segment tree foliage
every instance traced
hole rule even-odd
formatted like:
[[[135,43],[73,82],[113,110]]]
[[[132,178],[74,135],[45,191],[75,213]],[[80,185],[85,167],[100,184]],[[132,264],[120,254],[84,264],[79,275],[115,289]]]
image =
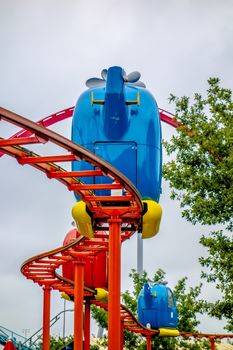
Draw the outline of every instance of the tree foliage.
[[[225,328],[229,331],[233,332],[233,258],[232,254],[233,250],[233,238],[229,236],[224,235],[222,231],[216,231],[218,232],[213,232],[211,236],[207,237],[203,236],[200,241],[204,246],[208,248],[209,253],[208,257],[204,258],[202,257],[199,259],[202,266],[206,268],[204,272],[202,272],[202,277],[206,279],[208,282],[215,283],[216,281],[216,288],[220,290],[223,294],[223,298],[214,303],[208,303],[207,306],[210,315],[221,319],[225,317],[227,321],[227,324]]]
[[[178,328],[180,331],[193,332],[197,332],[197,326],[199,322],[197,318],[198,313],[202,313],[204,309],[203,302],[198,299],[201,291],[201,285],[187,289],[186,283],[188,278],[182,278],[177,284],[174,289],[174,293],[177,303],[179,318]],[[122,302],[137,318],[137,302],[138,296],[145,282],[150,281],[153,283],[160,281],[164,281],[165,277],[165,272],[161,269],[159,269],[150,280],[145,270],[141,276],[134,270],[131,271],[130,276],[133,282],[133,287],[132,292],[128,291],[128,290],[122,293]],[[209,342],[197,340],[193,344],[183,339],[171,338],[166,337],[161,339],[157,337],[153,339],[152,348],[161,350],[165,349],[170,350],[178,349],[178,347],[186,348],[194,350],[198,350],[206,348],[209,349]],[[141,337],[128,331],[124,331],[124,345],[125,349],[132,350],[137,349],[141,350],[146,349],[146,341]],[[98,324],[103,326],[107,316],[106,312],[94,306],[94,313],[92,313]],[[107,330],[107,321],[104,326]],[[104,344],[106,345],[106,339],[104,339]]]
[[[219,86],[219,79],[211,77],[208,81],[207,97],[203,98],[200,94],[196,94],[192,103],[188,97],[184,96],[180,98],[173,95],[170,96],[170,101],[174,103],[176,107],[175,116],[178,126],[176,135],[172,137],[171,142],[163,142],[168,155],[174,155],[175,158],[163,166],[163,177],[168,180],[172,189],[171,196],[172,199],[177,198],[180,202],[183,216],[189,221],[193,223],[210,224],[226,224],[228,229],[232,229],[233,221],[233,146],[233,110],[232,93],[230,89],[224,89]]]
[[[108,325],[108,315],[106,311],[105,310],[98,307],[94,305],[91,305],[91,314],[92,316],[96,321],[98,325],[99,326],[105,329],[107,329]]]
[[[202,275],[208,282],[215,282],[217,287],[222,293],[222,298],[214,303],[207,303],[207,308],[210,315],[220,319],[224,316],[228,321],[226,329],[232,330],[232,317],[233,313],[232,296],[233,270],[232,265],[233,257],[232,242],[227,232],[233,230],[233,119],[233,110],[232,91],[221,87],[219,78],[209,78],[206,99],[196,93],[192,102],[187,96],[179,98],[171,94],[170,101],[176,105],[176,113],[175,118],[178,124],[177,132],[170,142],[164,143],[168,155],[173,155],[174,159],[165,164],[163,170],[164,178],[168,180],[172,189],[170,198],[179,200],[183,216],[190,222],[210,225],[221,224],[226,230],[225,234],[221,231],[213,232],[210,237],[202,237],[200,243],[208,249],[209,254],[208,258],[200,258],[201,265],[206,268]]]
[[[59,336],[50,336],[50,350],[62,350],[66,348],[69,349],[67,348],[73,349],[73,342],[74,338],[72,334],[68,336],[63,337]],[[90,350],[98,350],[100,347],[96,344],[90,346]],[[37,347],[38,349],[39,350],[43,349],[42,342],[41,340]]]
[[[64,338],[60,336],[56,337],[54,336],[50,336],[50,350],[60,350],[64,347],[72,342],[73,342],[73,337],[74,336],[70,336],[72,335],[64,337]],[[39,349],[42,349],[42,342],[40,342],[39,347]]]

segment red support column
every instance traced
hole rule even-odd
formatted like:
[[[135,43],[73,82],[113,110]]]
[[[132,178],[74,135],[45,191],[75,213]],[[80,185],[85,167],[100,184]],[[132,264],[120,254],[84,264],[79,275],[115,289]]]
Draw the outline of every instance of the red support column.
[[[48,286],[44,286],[43,291],[44,291],[43,308],[43,350],[49,350],[50,348],[50,304],[51,288]]]
[[[211,337],[209,338],[210,342],[211,350],[215,350],[215,338]]]
[[[84,350],[90,350],[90,303],[89,299],[86,299],[85,308],[85,315],[84,332]]]
[[[116,350],[121,349],[121,330],[120,307],[120,296],[121,258],[121,226],[122,220],[118,218],[112,218],[108,220],[109,224],[109,274],[108,285],[109,289],[108,306],[108,350]]]
[[[82,261],[76,261],[74,264],[74,350],[82,350],[83,348],[83,310],[84,288],[84,262]]]
[[[149,335],[147,335],[147,350],[151,350],[151,336]]]

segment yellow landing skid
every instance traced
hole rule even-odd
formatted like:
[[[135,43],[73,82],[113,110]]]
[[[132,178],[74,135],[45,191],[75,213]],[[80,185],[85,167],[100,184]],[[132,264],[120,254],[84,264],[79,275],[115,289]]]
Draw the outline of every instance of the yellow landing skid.
[[[73,206],[72,211],[72,216],[76,223],[78,231],[84,236],[89,238],[93,238],[94,237],[94,233],[93,231],[91,218],[86,211],[86,203],[82,201],[79,201]]]
[[[180,332],[176,329],[168,328],[159,328],[159,337],[175,337],[180,336]]]
[[[147,207],[147,211],[146,212],[143,216],[142,231],[142,237],[143,239],[150,238],[154,236],[158,233],[159,230],[162,213],[162,209],[160,205],[156,202],[152,200],[143,200],[143,203],[145,203]]]

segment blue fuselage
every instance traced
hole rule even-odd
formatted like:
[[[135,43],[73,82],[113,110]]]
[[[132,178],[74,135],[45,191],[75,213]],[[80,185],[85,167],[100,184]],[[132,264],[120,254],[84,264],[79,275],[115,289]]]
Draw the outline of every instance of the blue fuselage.
[[[161,149],[161,126],[158,107],[154,98],[146,89],[125,84],[122,75],[122,69],[119,67],[113,67],[108,70],[106,85],[102,87],[92,88],[84,92],[80,97],[75,108],[72,127],[72,141],[81,145],[104,159],[126,175],[137,188],[144,199],[151,199],[159,201],[161,189],[161,168],[162,164]],[[81,170],[90,169],[90,165],[83,161],[79,162],[73,162],[72,170]],[[100,178],[98,180],[100,184],[104,180]],[[87,181],[94,182],[90,177]]]
[[[178,315],[177,311],[176,302],[174,295],[170,288],[162,284],[154,285],[151,287],[146,283],[140,293],[138,297],[138,319],[141,324],[145,326],[149,323],[151,328],[155,329],[160,328],[176,328],[178,325]]]

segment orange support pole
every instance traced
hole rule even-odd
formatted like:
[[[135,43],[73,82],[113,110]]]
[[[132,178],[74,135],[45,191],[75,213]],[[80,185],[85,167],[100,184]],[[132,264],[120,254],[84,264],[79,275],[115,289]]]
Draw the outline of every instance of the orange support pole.
[[[121,349],[121,330],[120,307],[120,290],[121,255],[121,226],[122,220],[118,218],[113,218],[108,220],[109,224],[109,275],[108,284],[109,288],[108,307],[108,350],[116,350]]]
[[[85,307],[85,314],[84,331],[84,350],[90,350],[90,302],[87,298],[86,300]]]
[[[211,337],[209,338],[210,342],[210,346],[211,350],[215,350],[215,338]]]
[[[76,261],[74,264],[74,350],[82,350],[83,348],[83,310],[84,288],[84,262],[82,261]]]
[[[147,335],[147,350],[151,350],[151,336],[149,335]]]
[[[43,289],[44,293],[43,306],[43,344],[43,350],[49,350],[50,348],[50,305],[51,289],[49,286],[45,286]]]

